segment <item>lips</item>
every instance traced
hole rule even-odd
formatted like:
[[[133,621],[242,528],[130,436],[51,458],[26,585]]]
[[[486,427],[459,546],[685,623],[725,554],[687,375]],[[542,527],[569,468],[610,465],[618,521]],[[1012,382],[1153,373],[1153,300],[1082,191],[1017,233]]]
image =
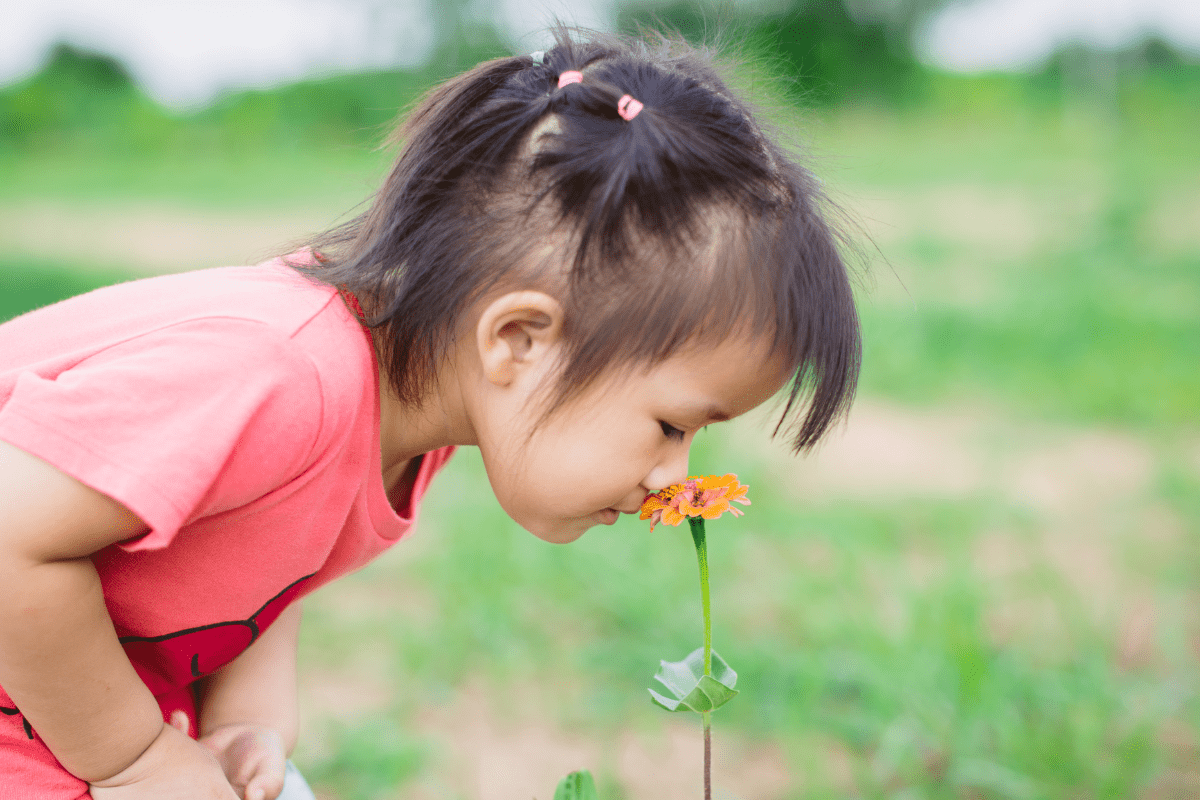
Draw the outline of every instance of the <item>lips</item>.
[[[621,514],[634,514],[640,512],[640,506],[633,509],[626,509],[615,507],[610,507],[603,509],[598,513],[606,524],[614,524]]]

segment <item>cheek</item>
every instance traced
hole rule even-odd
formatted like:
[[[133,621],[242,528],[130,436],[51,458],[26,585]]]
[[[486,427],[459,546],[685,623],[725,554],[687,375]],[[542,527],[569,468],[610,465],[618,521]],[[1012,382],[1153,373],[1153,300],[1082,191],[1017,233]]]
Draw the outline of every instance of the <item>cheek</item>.
[[[609,505],[620,502],[644,477],[644,458],[612,424],[599,426],[558,424],[549,426],[529,440],[499,442],[484,453],[485,464],[497,498],[508,514],[529,530],[540,520],[569,520],[589,515]]]
[[[624,494],[638,484],[648,470],[655,442],[647,441],[646,434],[619,417],[611,416],[590,418],[577,425],[565,427],[546,437],[537,451],[544,457],[541,466],[548,481],[572,483],[582,495],[591,497],[602,508]]]
[[[538,537],[550,541],[559,541],[561,532],[555,523],[564,518],[579,515],[571,513],[579,497],[574,488],[584,477],[575,471],[571,458],[561,456],[539,436],[528,442],[523,438],[507,437],[487,447],[481,441],[481,449],[490,484],[499,504],[514,521]],[[562,541],[569,541],[581,535],[581,531]]]

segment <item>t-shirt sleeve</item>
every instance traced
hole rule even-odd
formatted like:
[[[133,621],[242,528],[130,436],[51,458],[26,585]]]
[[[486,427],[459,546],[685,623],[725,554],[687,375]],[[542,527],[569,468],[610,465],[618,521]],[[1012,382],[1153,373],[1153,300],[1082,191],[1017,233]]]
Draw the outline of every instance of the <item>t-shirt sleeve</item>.
[[[208,318],[176,324],[105,349],[49,380],[31,372],[20,375],[0,413],[0,437],[127,506],[150,527],[148,534],[121,545],[128,551],[166,547],[182,526],[199,517],[250,503],[292,480],[310,464],[321,430],[322,400],[320,380],[311,361],[288,337],[261,322],[232,318]]]

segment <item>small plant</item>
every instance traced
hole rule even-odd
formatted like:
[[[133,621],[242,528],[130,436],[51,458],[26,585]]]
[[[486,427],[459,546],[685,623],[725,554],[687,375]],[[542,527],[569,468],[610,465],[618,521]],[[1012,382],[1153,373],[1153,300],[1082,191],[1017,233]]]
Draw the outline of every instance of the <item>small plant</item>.
[[[711,713],[725,704],[738,694],[736,688],[737,673],[712,648],[709,573],[704,521],[716,519],[728,512],[740,517],[743,512],[731,503],[751,505],[746,496],[748,487],[739,483],[736,475],[692,477],[682,484],[676,484],[647,497],[642,506],[641,518],[651,520],[651,531],[658,522],[676,527],[687,518],[698,558],[704,631],[704,645],[677,662],[662,661],[655,677],[674,697],[668,697],[649,689],[654,703],[668,711],[700,713],[703,721],[704,741],[704,798],[711,800]]]
[[[721,476],[693,477],[648,496],[642,505],[640,519],[649,519],[651,531],[659,523],[675,527],[688,520],[697,555],[699,567],[704,636],[703,645],[678,662],[662,661],[654,677],[673,697],[649,689],[653,703],[668,711],[700,713],[703,721],[704,741],[704,800],[711,800],[711,713],[739,694],[735,688],[737,675],[725,660],[712,649],[709,573],[705,532],[705,522],[729,513],[739,517],[744,513],[731,504],[751,505],[746,496],[748,487],[739,483],[735,474]],[[599,800],[594,781],[589,771],[578,771],[568,775],[558,785],[553,800]]]
[[[593,777],[590,772],[584,770],[571,773],[562,779],[556,789],[553,800],[599,800]]]

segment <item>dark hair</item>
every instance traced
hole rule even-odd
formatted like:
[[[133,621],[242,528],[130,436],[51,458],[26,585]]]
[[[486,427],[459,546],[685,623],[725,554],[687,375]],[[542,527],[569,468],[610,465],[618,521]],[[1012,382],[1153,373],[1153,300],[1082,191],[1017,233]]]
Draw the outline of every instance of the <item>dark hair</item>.
[[[818,181],[765,135],[747,106],[726,87],[707,52],[666,37],[650,41],[559,29],[554,47],[543,54],[494,59],[430,91],[394,135],[401,152],[369,211],[314,241],[321,263],[299,269],[322,281],[345,288],[361,298],[379,335],[382,360],[401,400],[415,404],[437,379],[437,370],[474,304],[500,288],[545,287],[564,303],[564,359],[547,414],[580,392],[612,365],[660,362],[689,342],[717,340],[738,332],[764,338],[789,361],[794,375],[779,427],[805,405],[808,411],[792,424],[796,450],[811,447],[848,406],[855,390],[861,351],[859,326],[839,235],[820,210],[825,202]],[[645,105],[629,122],[618,114],[618,102],[627,93]],[[560,74],[580,70],[583,80],[558,88]],[[557,259],[546,257],[547,243],[555,243]]]

